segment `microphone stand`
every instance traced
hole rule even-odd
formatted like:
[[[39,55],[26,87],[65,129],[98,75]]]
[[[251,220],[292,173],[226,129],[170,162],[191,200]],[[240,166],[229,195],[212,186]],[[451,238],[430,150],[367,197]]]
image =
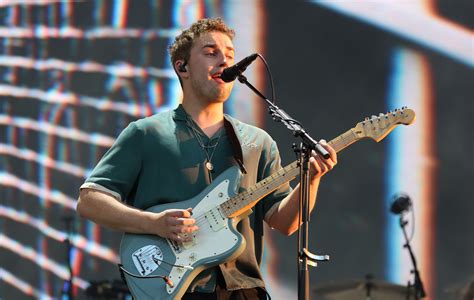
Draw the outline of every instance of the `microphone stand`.
[[[408,292],[413,286],[415,291],[415,300],[426,297],[426,295],[423,284],[417,266],[416,260],[409,241],[406,231],[405,227],[408,223],[408,221],[403,220],[403,213],[402,213],[399,220],[399,224],[402,229],[405,240],[403,247],[408,249],[411,260],[413,265],[413,270],[410,272],[414,274],[414,283],[412,284],[408,281]],[[411,293],[407,293],[407,300],[409,295]]]
[[[73,271],[71,263],[71,254],[72,246],[71,242],[70,237],[72,230],[72,225],[71,225],[73,220],[72,217],[68,216],[67,217],[63,217],[63,220],[65,224],[67,236],[66,237],[63,241],[65,243],[66,247],[66,253],[67,265],[69,273],[69,279],[65,281],[66,287],[65,289],[63,285],[62,296],[63,296],[67,295],[67,299],[72,300],[74,299],[73,292]]]
[[[329,153],[317,142],[310,136],[306,132],[299,122],[290,117],[286,112],[276,106],[261,93],[251,84],[249,83],[244,75],[238,75],[239,82],[245,84],[261,98],[266,101],[269,107],[269,112],[274,121],[281,122],[292,132],[294,137],[300,137],[302,141],[299,146],[293,145],[293,149],[299,157],[300,173],[300,190],[299,213],[299,221],[301,225],[298,230],[298,250],[297,254],[298,274],[298,300],[309,300],[309,274],[308,265],[315,267],[318,261],[329,261],[329,255],[315,255],[308,250],[308,239],[310,215],[309,197],[310,193],[310,187],[309,160],[313,149],[325,158],[329,158]]]

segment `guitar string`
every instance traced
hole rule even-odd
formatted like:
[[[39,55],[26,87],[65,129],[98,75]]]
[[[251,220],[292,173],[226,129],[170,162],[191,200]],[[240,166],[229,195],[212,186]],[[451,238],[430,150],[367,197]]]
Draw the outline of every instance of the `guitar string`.
[[[196,222],[195,223],[196,225],[200,225],[205,224],[206,220],[206,213],[204,213],[196,217],[195,218]],[[241,197],[244,192],[230,198],[221,204],[228,202],[234,202],[234,200],[239,200],[237,199]],[[249,194],[257,194],[263,188],[258,188],[254,190]],[[209,210],[207,212],[211,211],[213,209],[221,207],[218,205]],[[275,182],[274,179],[273,181],[269,181],[268,184],[269,185]],[[234,208],[238,205],[234,204],[231,204],[233,208]],[[245,207],[240,205],[240,208]],[[239,201],[239,204],[241,204],[243,203]]]
[[[219,208],[223,204],[229,202],[231,206],[234,210],[237,205],[241,209],[250,202],[246,202],[238,201],[238,204],[235,204],[235,200],[242,200],[239,198],[245,198],[254,194],[258,195],[262,190],[266,192],[270,192],[276,189],[272,188],[270,189],[268,188],[279,181],[270,176],[265,179],[261,180],[257,185],[261,183],[264,185],[254,189],[250,189],[246,191],[233,196],[225,201],[221,204],[216,206],[211,209]],[[195,218],[196,222],[195,224],[203,224],[205,221],[206,213],[200,215]],[[285,171],[283,175],[285,175],[293,169],[289,169]],[[276,174],[282,170],[295,163],[295,162],[282,169],[273,174]],[[281,177],[282,175],[281,173],[277,178]],[[267,186],[267,188],[264,187]]]
[[[206,214],[212,210],[213,209],[219,209],[220,205],[218,205],[205,212],[206,213],[201,214],[194,218],[196,220],[195,224],[198,225],[200,225],[205,224],[206,220]],[[238,197],[233,197],[229,199],[222,203],[230,202],[233,202],[234,198],[240,198],[240,196]],[[234,208],[238,205],[235,204],[232,204],[233,209]],[[239,202],[240,205],[243,202]],[[255,193],[255,192],[256,191],[252,192]],[[242,208],[241,206],[240,208]]]
[[[220,207],[220,205],[216,205],[216,206],[208,210],[204,213],[199,215],[194,218],[196,220],[195,224],[203,224],[206,220],[206,214],[212,210],[215,209],[219,209]],[[236,198],[240,198],[241,196],[235,196],[230,198],[221,204],[228,202],[232,202]],[[235,204],[231,205],[235,208],[236,205]],[[253,193],[254,193],[259,190],[255,190],[257,191],[253,191]]]
[[[328,142],[328,143],[332,144],[337,148],[344,148],[350,144],[357,141],[357,138],[355,137],[353,132],[347,132],[342,134],[336,138]],[[194,223],[197,225],[202,225],[205,221],[206,214],[203,214],[195,218],[196,222]],[[235,198],[239,198],[241,196],[237,197],[237,195],[233,197],[225,201],[233,202],[231,201]],[[260,189],[256,189],[258,190],[253,191],[254,193],[258,191]],[[348,143],[347,139],[350,139]],[[195,128],[190,127],[193,129]],[[220,206],[215,206],[218,207]]]

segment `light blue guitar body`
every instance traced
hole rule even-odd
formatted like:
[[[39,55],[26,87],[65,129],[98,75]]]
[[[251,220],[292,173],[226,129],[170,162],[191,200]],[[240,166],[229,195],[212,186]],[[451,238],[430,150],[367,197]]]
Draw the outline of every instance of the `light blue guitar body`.
[[[236,218],[226,218],[218,206],[234,196],[239,185],[241,173],[238,167],[231,167],[215,179],[207,188],[194,198],[185,201],[153,206],[147,211],[161,212],[167,209],[182,209],[193,208],[193,216],[196,220],[199,230],[193,234],[193,242],[181,244],[154,235],[132,234],[127,233],[123,235],[120,250],[120,258],[124,269],[133,274],[144,277],[158,275],[167,276],[172,284],[167,284],[162,278],[136,278],[124,273],[129,288],[135,299],[180,299],[192,281],[202,270],[235,258],[245,249],[245,239],[236,229],[237,224],[245,214]]]

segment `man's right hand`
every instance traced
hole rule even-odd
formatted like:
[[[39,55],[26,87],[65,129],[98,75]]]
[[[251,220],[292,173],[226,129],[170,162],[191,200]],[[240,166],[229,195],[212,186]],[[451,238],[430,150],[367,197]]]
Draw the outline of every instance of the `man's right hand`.
[[[191,233],[199,229],[196,225],[196,220],[192,217],[192,209],[171,209],[156,213],[148,211],[144,211],[127,205],[105,192],[87,188],[81,190],[79,199],[77,205],[77,210],[81,217],[86,218],[96,223],[117,231],[141,234],[153,234],[180,242],[186,242],[192,239]]]
[[[196,220],[192,216],[192,209],[188,208],[187,210],[175,209],[169,209],[159,213],[154,214],[152,222],[152,232],[164,238],[171,239],[178,242],[187,242],[192,240],[192,235],[188,233],[196,232],[199,228],[196,224]]]

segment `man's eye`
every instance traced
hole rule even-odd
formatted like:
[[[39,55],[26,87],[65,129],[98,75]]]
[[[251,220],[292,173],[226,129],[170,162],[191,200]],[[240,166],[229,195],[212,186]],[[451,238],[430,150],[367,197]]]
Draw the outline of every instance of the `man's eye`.
[[[230,60],[233,60],[235,58],[232,56],[228,56],[226,57]]]
[[[205,54],[208,56],[215,56],[215,53],[214,52],[210,52]]]

